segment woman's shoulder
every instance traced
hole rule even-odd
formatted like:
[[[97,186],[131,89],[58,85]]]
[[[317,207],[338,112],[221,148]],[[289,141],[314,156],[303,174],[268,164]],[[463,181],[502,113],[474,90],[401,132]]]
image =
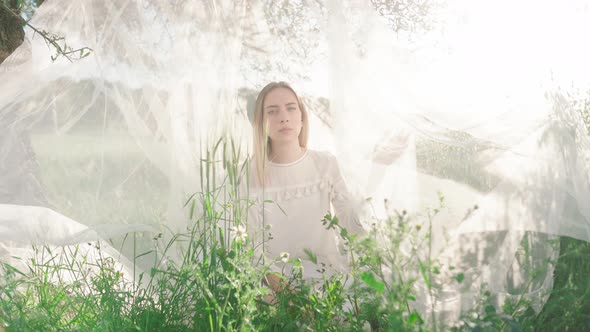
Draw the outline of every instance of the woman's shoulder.
[[[329,163],[336,161],[336,157],[331,152],[324,150],[320,150],[308,149],[308,155],[313,159],[317,161]]]
[[[333,153],[329,151],[321,150],[309,150],[308,155],[311,162],[315,165],[315,169],[322,174],[324,174],[327,172],[332,172],[338,168],[338,164],[337,159]]]

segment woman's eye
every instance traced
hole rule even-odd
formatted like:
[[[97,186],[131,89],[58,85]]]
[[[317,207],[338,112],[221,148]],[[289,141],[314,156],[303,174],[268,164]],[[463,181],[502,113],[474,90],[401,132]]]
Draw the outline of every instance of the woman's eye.
[[[267,111],[267,114],[273,114],[274,112],[274,110],[271,110]]]
[[[297,109],[293,108],[288,108],[288,111],[294,111]]]

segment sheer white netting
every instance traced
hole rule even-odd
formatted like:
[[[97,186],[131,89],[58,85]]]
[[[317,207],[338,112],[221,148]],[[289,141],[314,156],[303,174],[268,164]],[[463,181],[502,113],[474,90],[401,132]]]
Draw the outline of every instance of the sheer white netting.
[[[0,238],[5,248],[22,248],[31,242],[67,245],[89,241],[88,236],[108,238],[134,230],[143,232],[144,248],[150,247],[153,236],[167,228],[177,232],[187,226],[186,198],[199,189],[201,150],[228,132],[246,149],[251,140],[246,105],[268,81],[287,80],[302,94],[312,113],[310,147],[331,150],[338,158],[351,188],[359,197],[372,197],[376,216],[406,209],[411,215],[438,204],[440,191],[447,205],[433,221],[432,254],[446,265],[465,271],[465,283],[443,285],[439,293],[418,299],[417,306],[455,315],[472,305],[472,296],[484,284],[500,297],[525,294],[541,300],[551,285],[551,271],[529,283],[519,249],[526,240],[534,259],[541,261],[556,254],[550,239],[562,235],[590,241],[590,142],[579,113],[572,107],[571,95],[588,88],[590,52],[581,38],[589,31],[588,6],[581,1],[564,4],[458,1],[435,4],[429,18],[433,27],[429,32],[395,33],[387,17],[368,1],[271,2],[255,1],[100,1],[45,1],[31,22],[34,26],[65,37],[69,46],[93,48],[91,55],[73,63],[61,57],[52,63],[53,50],[40,36],[27,29],[26,41],[0,66]],[[399,159],[387,159],[397,151],[402,151]],[[121,249],[130,256],[130,248]]]

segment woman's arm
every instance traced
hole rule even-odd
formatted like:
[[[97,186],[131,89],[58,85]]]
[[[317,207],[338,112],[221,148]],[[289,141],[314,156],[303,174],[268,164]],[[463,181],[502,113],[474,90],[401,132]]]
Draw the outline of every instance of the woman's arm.
[[[364,234],[365,231],[360,222],[359,214],[362,206],[362,198],[357,199],[352,196],[342,175],[337,159],[332,155],[330,155],[330,176],[332,184],[331,193],[331,201],[335,213],[339,220],[341,226],[347,229],[348,233],[357,234]]]

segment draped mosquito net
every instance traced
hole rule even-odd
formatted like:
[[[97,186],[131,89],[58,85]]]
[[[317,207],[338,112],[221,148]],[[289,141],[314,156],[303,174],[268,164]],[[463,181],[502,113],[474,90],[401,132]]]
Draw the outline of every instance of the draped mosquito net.
[[[477,286],[485,284],[499,296],[527,294],[541,303],[553,280],[550,272],[526,284],[519,250],[524,239],[530,242],[532,256],[540,260],[557,255],[551,239],[564,235],[590,242],[590,140],[575,102],[588,87],[590,51],[582,38],[590,31],[589,8],[585,2],[438,1],[413,3],[421,12],[379,1],[158,1],[45,1],[30,23],[37,28],[63,37],[70,48],[92,48],[89,55],[73,62],[60,55],[37,33],[27,27],[25,41],[0,67],[0,240],[6,249],[41,242],[60,246],[144,231],[147,248],[154,234],[183,230],[189,222],[186,200],[202,188],[201,162],[209,146],[228,134],[243,151],[251,149],[251,127],[248,118],[256,92],[269,81],[289,81],[304,99],[311,115],[310,148],[332,151],[337,157],[351,191],[372,206],[364,221],[404,210],[417,216],[444,197],[445,206],[432,222],[432,251],[439,260],[465,272],[466,283],[445,286],[436,298],[417,299],[417,306],[455,314],[468,307]],[[400,156],[379,161],[373,157],[379,152]]]

